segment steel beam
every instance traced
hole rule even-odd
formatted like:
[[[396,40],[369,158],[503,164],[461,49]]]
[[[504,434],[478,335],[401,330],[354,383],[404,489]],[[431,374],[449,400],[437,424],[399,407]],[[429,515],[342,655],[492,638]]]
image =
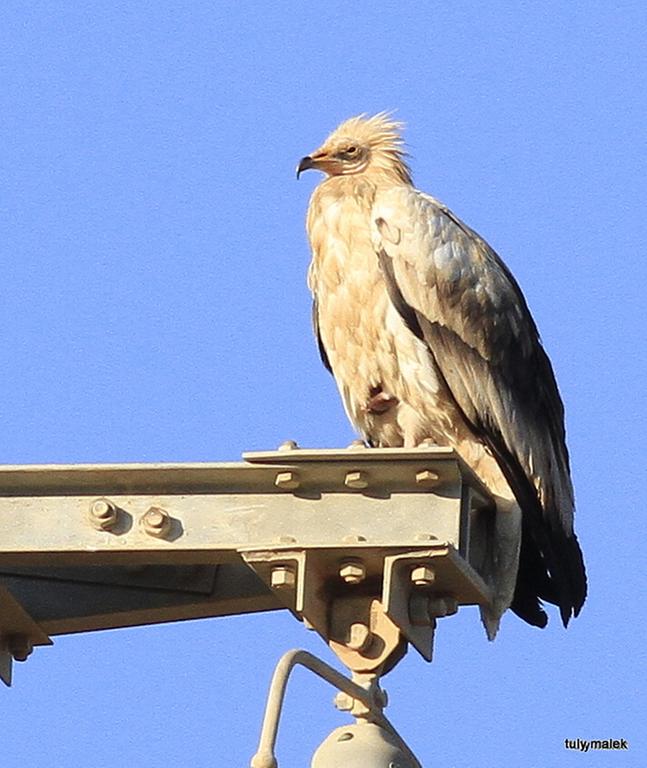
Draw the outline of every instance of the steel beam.
[[[447,583],[457,585],[459,603],[484,601],[486,589],[480,578],[493,503],[479,481],[450,449],[432,447],[414,449],[289,450],[244,454],[244,462],[199,464],[62,465],[0,467],[0,587],[34,624],[27,635],[35,645],[52,634],[273,609],[297,605],[281,587],[275,564],[294,559],[313,564],[307,584],[299,577],[300,589],[312,595],[324,593],[315,579],[339,579],[339,564],[353,557],[368,564],[371,578],[380,582],[385,568],[402,582],[402,574],[393,564],[400,557],[410,564],[418,551],[434,548],[437,564],[441,551],[451,558],[438,569]],[[0,600],[0,638],[14,636],[15,615]],[[404,591],[394,583],[384,589],[391,614],[400,618],[407,609],[392,604]],[[420,645],[420,630],[410,631],[409,640]],[[454,564],[455,555],[467,569],[467,576]]]

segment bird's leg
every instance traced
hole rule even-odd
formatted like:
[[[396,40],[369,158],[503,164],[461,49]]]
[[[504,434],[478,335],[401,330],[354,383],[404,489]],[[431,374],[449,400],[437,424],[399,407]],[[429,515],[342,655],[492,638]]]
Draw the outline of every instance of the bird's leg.
[[[366,412],[373,414],[383,414],[385,413],[398,403],[398,399],[395,397],[383,391],[381,385],[378,385],[371,388],[369,392],[369,398],[365,406]]]

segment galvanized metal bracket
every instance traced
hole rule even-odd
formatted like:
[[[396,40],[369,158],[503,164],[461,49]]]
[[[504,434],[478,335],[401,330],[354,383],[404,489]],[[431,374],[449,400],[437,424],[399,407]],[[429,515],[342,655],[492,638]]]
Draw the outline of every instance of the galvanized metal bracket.
[[[51,645],[52,641],[32,619],[21,606],[12,596],[7,589],[0,587],[0,614],[1,618],[0,629],[0,679],[7,685],[11,685],[12,675],[12,661],[25,661],[32,651],[34,646],[43,645]]]
[[[427,660],[431,662],[436,619],[456,613],[459,605],[486,604],[490,599],[490,589],[476,571],[472,569],[451,545],[440,543],[435,546],[395,551],[384,548],[349,546],[340,557],[340,549],[253,551],[241,553],[246,561],[294,614],[322,637],[351,672],[381,674],[390,669],[404,653],[407,641]]]
[[[274,609],[286,607],[317,630],[349,668],[358,674],[380,674],[393,665],[410,642],[426,658],[430,658],[435,618],[451,613],[458,605],[488,602],[489,590],[481,575],[487,573],[488,540],[493,504],[481,483],[451,449],[429,446],[413,449],[304,450],[287,443],[284,450],[245,454],[243,462],[219,464],[42,466],[0,467],[0,584],[40,633],[26,632],[33,645],[46,642],[48,635]],[[0,605],[0,637],[16,635],[11,610]]]

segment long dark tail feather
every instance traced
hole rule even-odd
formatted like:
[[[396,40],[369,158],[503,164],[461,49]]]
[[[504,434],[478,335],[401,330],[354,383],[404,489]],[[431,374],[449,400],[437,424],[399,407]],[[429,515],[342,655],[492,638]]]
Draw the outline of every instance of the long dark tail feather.
[[[575,536],[567,537],[563,532],[557,550],[551,557],[559,560],[561,568],[557,579],[549,573],[546,561],[533,535],[532,526],[528,524],[528,518],[524,515],[522,526],[522,538],[519,568],[516,589],[511,609],[521,618],[533,626],[546,627],[547,617],[543,610],[541,600],[559,606],[562,623],[566,628],[571,617],[578,617],[586,596],[587,586],[582,552]]]
[[[548,621],[539,601],[544,600],[558,606],[563,624],[567,626],[571,617],[579,614],[586,595],[586,578],[583,557],[576,536],[561,529],[555,530],[547,524],[536,490],[513,455],[501,445],[501,441],[487,441],[522,510],[522,538],[518,576],[512,610],[531,625],[544,627]]]

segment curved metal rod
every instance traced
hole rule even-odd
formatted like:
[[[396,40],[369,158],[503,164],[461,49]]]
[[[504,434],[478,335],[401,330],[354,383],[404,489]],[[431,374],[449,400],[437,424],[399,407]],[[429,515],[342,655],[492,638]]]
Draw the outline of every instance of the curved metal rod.
[[[251,761],[251,768],[279,768],[274,751],[276,743],[280,715],[289,676],[294,667],[298,665],[303,666],[339,690],[360,701],[371,713],[373,722],[388,731],[397,741],[399,747],[417,768],[423,768],[390,722],[376,705],[371,695],[366,689],[349,679],[329,665],[305,650],[296,649],[286,652],[280,659],[275,669],[270,686],[261,732],[258,749]]]

